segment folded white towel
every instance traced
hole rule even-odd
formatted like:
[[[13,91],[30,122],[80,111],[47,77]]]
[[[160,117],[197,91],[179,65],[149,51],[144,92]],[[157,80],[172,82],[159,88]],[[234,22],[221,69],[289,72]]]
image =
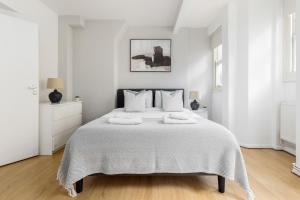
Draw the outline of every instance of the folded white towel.
[[[169,116],[169,118],[173,119],[182,120],[187,120],[191,118],[188,114],[184,113],[170,113]]]
[[[137,116],[136,117],[136,113],[130,114],[132,113],[118,113],[112,116],[115,118],[128,119],[132,119],[141,118]]]
[[[188,120],[183,120],[173,119],[169,117],[165,116],[163,119],[163,123],[166,124],[195,124],[199,122],[195,119],[193,118],[186,119]]]
[[[127,125],[137,125],[143,123],[143,122],[142,118],[138,117],[134,118],[126,118],[110,117],[112,118],[108,118],[108,123],[112,124]]]

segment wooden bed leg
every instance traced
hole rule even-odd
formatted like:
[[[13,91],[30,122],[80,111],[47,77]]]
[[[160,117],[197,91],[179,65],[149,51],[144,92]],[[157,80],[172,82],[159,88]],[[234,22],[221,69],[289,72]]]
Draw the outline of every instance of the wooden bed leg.
[[[218,176],[218,189],[220,193],[224,193],[225,191],[225,178],[221,176]]]
[[[81,193],[83,190],[83,179],[82,179],[76,182],[76,191],[77,193]]]

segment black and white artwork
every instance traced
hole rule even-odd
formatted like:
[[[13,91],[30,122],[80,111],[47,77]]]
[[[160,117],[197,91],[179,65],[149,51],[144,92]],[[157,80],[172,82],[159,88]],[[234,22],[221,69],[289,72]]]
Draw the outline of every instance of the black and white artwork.
[[[130,71],[133,72],[171,72],[171,39],[130,39],[130,61],[131,59],[130,66]]]

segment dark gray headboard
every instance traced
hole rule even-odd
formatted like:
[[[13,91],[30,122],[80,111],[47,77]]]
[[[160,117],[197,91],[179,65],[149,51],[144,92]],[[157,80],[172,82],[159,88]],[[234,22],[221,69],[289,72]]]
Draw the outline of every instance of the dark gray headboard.
[[[184,100],[184,89],[161,89],[158,88],[154,89],[118,89],[117,91],[116,108],[123,108],[124,106],[124,92],[122,91],[127,90],[138,91],[147,90],[151,90],[153,95],[153,105],[154,107],[155,99],[155,91],[158,90],[173,91],[178,90],[182,90],[183,92],[183,102]]]

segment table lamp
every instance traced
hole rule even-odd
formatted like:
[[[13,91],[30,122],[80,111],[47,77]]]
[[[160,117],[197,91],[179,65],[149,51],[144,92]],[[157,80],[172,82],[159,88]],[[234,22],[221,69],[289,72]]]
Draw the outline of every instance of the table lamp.
[[[198,100],[199,96],[199,92],[197,91],[190,91],[190,99],[193,100],[190,105],[192,110],[198,110],[200,106],[200,105],[197,100]]]
[[[52,104],[55,104],[60,103],[60,102],[62,98],[62,93],[59,92],[58,89],[62,89],[64,88],[64,84],[63,79],[57,78],[48,78],[47,84],[47,88],[50,89],[54,89],[54,91],[49,94],[49,99]]]

